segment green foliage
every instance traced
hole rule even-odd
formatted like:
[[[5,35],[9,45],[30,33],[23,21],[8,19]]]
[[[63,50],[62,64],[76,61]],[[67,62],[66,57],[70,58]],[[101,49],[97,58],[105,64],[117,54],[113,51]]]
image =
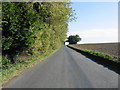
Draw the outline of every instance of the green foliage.
[[[5,60],[9,59],[10,61],[10,63],[14,63],[18,60],[15,58],[18,57],[21,53],[26,52],[28,55],[37,56],[41,55],[46,52],[50,50],[54,50],[60,47],[63,43],[66,38],[66,34],[68,30],[68,22],[75,19],[74,14],[72,10],[72,8],[70,8],[70,3],[64,2],[21,2],[3,2],[2,5],[2,47],[3,53],[2,51],[3,56],[6,56],[7,54],[7,59],[3,59],[4,61],[2,62],[8,62]]]
[[[115,62],[120,63],[120,58],[115,57],[108,54],[106,54],[94,51],[85,49],[81,49],[73,46],[71,45],[67,45],[70,47],[77,49],[81,51],[87,52],[93,55],[101,57],[105,59],[111,60]]]
[[[69,40],[65,41],[70,43],[68,44],[77,44],[77,42],[78,42],[82,39],[78,36],[80,35],[70,35],[67,39]]]
[[[2,71],[2,76],[1,80],[2,78],[1,82],[3,83],[7,81],[5,80],[8,80],[14,76],[28,68],[33,66],[39,62],[39,61],[44,59],[55,52],[56,51],[51,50],[45,53],[40,56],[36,57],[33,57],[27,60],[25,60],[19,63],[15,64],[9,64],[8,62],[8,64],[4,66],[4,64],[2,68],[3,68]]]
[[[11,60],[12,63],[16,62],[13,59],[18,53],[23,51],[24,49],[29,47],[33,42],[34,39],[32,37],[33,32],[30,31],[30,26],[31,26],[29,22],[33,23],[32,18],[32,16],[30,12],[29,11],[31,10],[27,8],[27,3],[5,3],[4,1],[3,5],[3,9],[2,14],[3,14],[2,21],[5,21],[2,24],[2,43],[3,55],[7,55],[6,54],[10,56]]]
[[[3,65],[9,64],[10,62],[10,61],[7,56],[5,56],[1,58],[4,59],[2,62]]]

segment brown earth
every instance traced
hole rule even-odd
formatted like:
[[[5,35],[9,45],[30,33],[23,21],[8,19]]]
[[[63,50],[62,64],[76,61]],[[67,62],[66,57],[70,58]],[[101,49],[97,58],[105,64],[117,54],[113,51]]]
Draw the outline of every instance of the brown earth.
[[[119,52],[118,47],[118,43],[96,43],[92,44],[72,44],[73,46],[83,49],[91,50],[99,52],[106,54],[112,55],[113,56],[118,57],[118,50]]]

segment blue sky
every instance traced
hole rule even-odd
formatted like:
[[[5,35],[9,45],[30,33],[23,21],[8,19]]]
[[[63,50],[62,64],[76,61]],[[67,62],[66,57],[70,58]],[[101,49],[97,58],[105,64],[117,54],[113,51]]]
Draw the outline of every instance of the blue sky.
[[[93,43],[116,42],[118,41],[118,3],[116,2],[72,2],[72,4],[71,6],[77,15],[75,16],[77,17],[76,22],[73,21],[69,23],[69,31],[67,35],[70,36],[68,35],[73,35],[78,34],[82,39],[83,40],[79,43]]]

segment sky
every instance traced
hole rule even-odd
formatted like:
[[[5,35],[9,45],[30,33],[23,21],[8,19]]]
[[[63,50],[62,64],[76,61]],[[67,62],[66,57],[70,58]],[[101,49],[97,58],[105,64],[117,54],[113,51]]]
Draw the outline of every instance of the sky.
[[[83,39],[78,43],[95,43],[118,42],[118,3],[116,2],[72,2],[71,7],[72,7],[74,11],[75,9],[76,16],[77,18],[75,23],[75,21],[69,22],[69,27],[68,25],[69,33],[68,31],[67,36],[71,35],[75,35],[77,34]]]

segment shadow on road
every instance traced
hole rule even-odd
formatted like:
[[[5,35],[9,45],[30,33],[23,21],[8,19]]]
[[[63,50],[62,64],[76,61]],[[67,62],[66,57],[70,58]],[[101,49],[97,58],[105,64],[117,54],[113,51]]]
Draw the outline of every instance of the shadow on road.
[[[119,74],[120,76],[120,69],[119,71],[120,65],[120,63],[116,63],[110,60],[102,58],[103,57],[96,56],[91,54],[77,49],[67,46],[68,47],[80,53],[86,57],[87,58],[88,58],[93,61],[99,64],[104,66],[104,67],[109,69]]]

